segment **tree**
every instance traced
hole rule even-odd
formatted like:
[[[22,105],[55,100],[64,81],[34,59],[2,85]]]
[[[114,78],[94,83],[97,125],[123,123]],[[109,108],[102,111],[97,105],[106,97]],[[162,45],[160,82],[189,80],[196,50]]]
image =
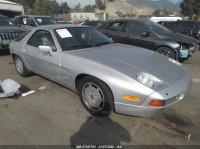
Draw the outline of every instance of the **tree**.
[[[153,12],[153,15],[158,17],[161,16],[165,16],[174,15],[175,12],[163,7],[162,7],[158,9]]]
[[[87,5],[83,8],[83,12],[95,12],[96,5]]]
[[[53,0],[54,12],[54,14],[58,14],[59,12],[59,5],[57,1],[55,0]]]
[[[113,2],[115,0],[103,0],[105,1],[101,0],[95,0],[96,5],[99,10],[105,10],[106,9],[106,5],[110,2]]]
[[[53,1],[49,0],[36,0],[34,5],[34,9],[33,9],[29,12],[35,15],[46,15],[51,16],[53,14],[54,10],[54,8]]]
[[[61,5],[59,7],[58,13],[63,14],[67,14],[71,11],[71,7],[70,9],[69,7],[67,3],[68,2],[63,2],[65,3],[61,3]]]
[[[21,5],[27,6],[31,8],[33,8],[35,1],[36,0],[8,0],[15,3],[23,4]]]
[[[155,16],[159,17],[160,15],[160,9],[158,9],[154,11],[153,14]]]
[[[67,14],[69,13],[71,9],[68,6],[67,2],[62,3],[59,5],[56,0],[9,0],[12,2],[18,3],[23,5],[25,9],[25,13],[27,14],[38,15],[48,15],[52,16],[52,15],[60,13],[61,14]]]
[[[25,12],[26,13],[30,11],[34,8],[34,5],[36,0],[8,0],[12,2],[18,3],[24,6]]]
[[[81,4],[79,3],[75,6],[74,11],[75,12],[82,12]]]
[[[186,16],[188,16],[192,19],[193,18],[200,20],[200,1],[198,0],[183,0],[183,3],[182,1],[180,5],[181,11],[181,13]]]

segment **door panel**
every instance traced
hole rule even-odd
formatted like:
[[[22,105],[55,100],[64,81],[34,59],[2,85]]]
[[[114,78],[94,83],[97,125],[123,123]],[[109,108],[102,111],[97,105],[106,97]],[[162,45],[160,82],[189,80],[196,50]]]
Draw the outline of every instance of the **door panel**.
[[[112,38],[112,40],[119,43],[123,43],[125,42],[124,37],[125,37],[124,30],[124,22],[115,22],[111,24],[110,25],[107,29],[105,34],[104,32],[104,34],[110,38]]]
[[[151,32],[142,25],[134,22],[127,22],[125,28],[125,30],[126,36],[124,40],[126,40],[126,44],[128,44],[141,47],[149,49],[154,50],[155,46],[154,41],[153,43],[151,35],[149,36],[142,36],[143,31],[144,32],[149,32],[149,33]]]
[[[24,52],[23,52],[26,62],[31,69],[36,72],[46,77],[50,77],[55,79],[59,79],[61,75],[60,60],[60,51],[56,50],[56,47],[53,41],[53,39],[50,33],[50,32],[42,30],[38,30],[40,31],[36,31],[26,44],[24,48]],[[50,46],[54,51],[52,56],[51,57],[50,53],[40,52],[39,50],[39,46],[41,45],[46,46]]]
[[[118,43],[124,43],[125,45],[126,40],[124,40],[124,37],[127,36],[123,33],[125,32],[113,31],[108,32],[111,33],[109,35],[111,39],[112,37],[112,40]]]

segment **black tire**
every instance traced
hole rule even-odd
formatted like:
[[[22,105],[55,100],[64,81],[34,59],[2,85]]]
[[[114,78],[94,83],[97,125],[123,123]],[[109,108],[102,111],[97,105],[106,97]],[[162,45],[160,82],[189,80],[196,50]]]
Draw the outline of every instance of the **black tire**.
[[[175,59],[175,53],[173,52],[174,51],[167,47],[160,47],[155,50],[155,51],[161,54],[169,57],[173,59]]]
[[[91,114],[95,116],[100,116],[109,115],[112,110],[113,112],[114,107],[113,96],[111,91],[107,85],[99,79],[92,77],[89,76],[82,79],[79,86],[79,93],[80,99],[83,105],[87,111]],[[87,99],[86,97],[87,95]]]
[[[14,57],[15,67],[19,75],[23,77],[27,77],[32,75],[33,73],[26,68],[23,62],[19,56],[15,55]]]

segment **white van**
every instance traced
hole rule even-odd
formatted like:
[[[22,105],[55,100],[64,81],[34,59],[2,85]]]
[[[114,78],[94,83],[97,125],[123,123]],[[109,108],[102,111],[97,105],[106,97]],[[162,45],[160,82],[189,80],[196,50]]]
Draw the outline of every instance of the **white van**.
[[[164,21],[175,21],[182,20],[182,18],[180,17],[174,16],[170,16],[168,17],[151,17],[150,20],[157,23],[157,22]]]

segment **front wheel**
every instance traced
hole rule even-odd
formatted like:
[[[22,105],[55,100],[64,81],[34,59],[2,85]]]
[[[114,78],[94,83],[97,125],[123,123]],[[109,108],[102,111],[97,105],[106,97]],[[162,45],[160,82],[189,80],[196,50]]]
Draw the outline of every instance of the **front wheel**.
[[[170,48],[166,47],[161,47],[157,49],[156,48],[156,52],[160,53],[160,54],[164,55],[173,59],[175,59],[175,54],[174,53]]]
[[[110,114],[110,111],[112,111],[114,106],[113,105],[113,96],[109,88],[105,83],[100,80],[93,77],[88,76],[88,77],[83,78],[83,80],[81,80],[79,88],[79,93],[81,101],[86,110],[90,113],[95,116],[102,116]]]

